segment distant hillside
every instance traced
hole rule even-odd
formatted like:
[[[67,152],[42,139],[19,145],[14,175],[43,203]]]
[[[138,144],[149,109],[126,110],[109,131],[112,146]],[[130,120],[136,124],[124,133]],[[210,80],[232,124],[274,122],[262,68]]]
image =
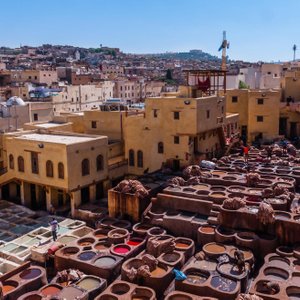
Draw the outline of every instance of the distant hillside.
[[[154,54],[149,54],[149,56],[155,57],[159,57],[167,59],[189,60],[209,61],[220,61],[220,58],[219,58],[208,53],[204,52],[201,50],[191,50],[188,52],[170,52]]]

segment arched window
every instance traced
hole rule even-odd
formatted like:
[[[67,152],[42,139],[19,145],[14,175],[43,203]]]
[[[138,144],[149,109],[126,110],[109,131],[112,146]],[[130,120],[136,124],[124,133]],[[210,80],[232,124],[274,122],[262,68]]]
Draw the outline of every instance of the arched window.
[[[137,155],[137,166],[141,168],[143,168],[143,152],[140,150],[138,150]]]
[[[12,154],[10,154],[9,157],[9,165],[10,169],[14,169],[14,158]]]
[[[104,169],[104,160],[102,155],[98,155],[96,159],[97,172],[98,171],[100,171]]]
[[[53,165],[52,161],[48,160],[46,163],[46,176],[49,177],[53,177]]]
[[[85,176],[90,174],[90,168],[89,161],[88,159],[84,159],[83,161],[82,159],[82,176]]]
[[[132,149],[130,149],[129,152],[129,166],[134,166],[135,164],[134,150]]]
[[[64,167],[63,163],[59,162],[58,165],[58,178],[63,179],[64,179]]]
[[[159,142],[158,145],[158,153],[164,153],[164,146],[163,142]]]
[[[18,159],[18,171],[20,172],[24,172],[24,158],[21,156],[19,156]]]

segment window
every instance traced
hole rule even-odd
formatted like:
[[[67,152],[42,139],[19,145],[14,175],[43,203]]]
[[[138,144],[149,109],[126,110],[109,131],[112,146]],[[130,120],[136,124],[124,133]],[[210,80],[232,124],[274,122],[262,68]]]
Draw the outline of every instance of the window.
[[[135,150],[131,149],[129,151],[129,166],[134,166],[135,164],[134,151]]]
[[[238,101],[238,96],[232,96],[232,103],[237,103]]]
[[[142,168],[143,168],[143,152],[140,150],[138,150],[137,153],[137,167]]]
[[[35,80],[37,80],[37,76],[35,76]]]
[[[10,154],[9,157],[9,165],[10,169],[14,169],[14,158],[12,154]]]
[[[224,106],[222,106],[221,109],[222,115],[224,112]]]
[[[49,177],[53,177],[53,165],[52,161],[48,160],[46,163],[46,176]]]
[[[100,171],[104,169],[104,160],[102,155],[98,155],[96,159],[97,172],[98,171]]]
[[[38,121],[38,114],[36,113],[35,112],[33,116],[34,120],[34,121]]]
[[[208,119],[210,118],[210,110],[207,110],[206,113],[207,120]]]
[[[24,158],[21,156],[19,156],[18,159],[18,171],[20,172],[24,172]]]
[[[258,98],[257,101],[258,106],[259,105],[263,105],[264,103],[264,99],[262,98]]]
[[[175,120],[179,120],[180,118],[180,112],[176,111],[175,113],[174,111],[174,118]]]
[[[163,142],[159,142],[158,145],[158,153],[164,153],[164,146]]]
[[[90,174],[90,168],[89,161],[88,159],[84,159],[83,161],[82,159],[82,176],[85,176]]]
[[[63,163],[59,162],[58,167],[58,178],[63,179],[64,179],[64,167]]]
[[[28,75],[28,79],[31,79],[33,77],[29,76]]]
[[[37,174],[39,173],[38,162],[38,153],[34,152],[31,152],[31,163],[32,173]]]
[[[263,122],[264,121],[264,117],[262,116],[257,116],[257,122]]]
[[[180,143],[180,139],[179,136],[174,136],[174,144],[179,144]]]
[[[156,118],[157,118],[158,114],[157,113],[157,109],[154,109],[153,112],[153,117]]]
[[[91,128],[96,129],[97,127],[97,122],[95,121],[91,121]]]

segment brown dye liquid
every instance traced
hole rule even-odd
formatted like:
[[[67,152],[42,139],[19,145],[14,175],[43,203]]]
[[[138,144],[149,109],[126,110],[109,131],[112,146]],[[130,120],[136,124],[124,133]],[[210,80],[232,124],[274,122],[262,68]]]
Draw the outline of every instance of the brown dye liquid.
[[[214,228],[210,227],[206,226],[208,227],[201,227],[201,232],[210,234],[214,233]]]
[[[165,274],[166,273],[165,269],[164,269],[160,267],[156,267],[155,270],[154,269],[151,273],[151,276],[155,277],[159,277]]]
[[[9,285],[3,285],[2,289],[4,294],[6,294],[11,291],[15,289],[15,286]]]
[[[206,252],[207,251],[213,253],[223,253],[225,251],[225,247],[215,244],[212,244],[205,247]]]
[[[188,248],[189,246],[189,244],[181,242],[176,242],[176,245],[174,245],[178,248]]]
[[[83,292],[80,290],[74,287],[73,287],[70,286],[63,289],[60,294],[60,297],[64,299],[65,300],[74,300],[77,296],[80,300],[80,296],[82,296]]]
[[[55,295],[59,293],[61,289],[58,288],[54,286],[49,286],[45,288],[41,291],[42,294],[46,296],[51,295],[49,296]]]

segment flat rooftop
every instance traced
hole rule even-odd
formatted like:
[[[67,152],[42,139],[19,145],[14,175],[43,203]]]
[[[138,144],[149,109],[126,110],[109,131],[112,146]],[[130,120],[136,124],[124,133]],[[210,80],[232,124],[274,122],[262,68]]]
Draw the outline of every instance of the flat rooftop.
[[[92,137],[88,136],[73,136],[63,135],[47,134],[43,134],[33,133],[31,134],[24,134],[20,136],[15,137],[15,139],[20,140],[29,140],[33,141],[42,142],[55,143],[68,145],[73,144],[87,142],[97,139],[101,138],[107,138],[103,136]]]
[[[45,128],[51,128],[63,126],[67,124],[71,124],[69,123],[45,123],[35,124],[33,123],[31,124],[36,126],[34,127]]]

